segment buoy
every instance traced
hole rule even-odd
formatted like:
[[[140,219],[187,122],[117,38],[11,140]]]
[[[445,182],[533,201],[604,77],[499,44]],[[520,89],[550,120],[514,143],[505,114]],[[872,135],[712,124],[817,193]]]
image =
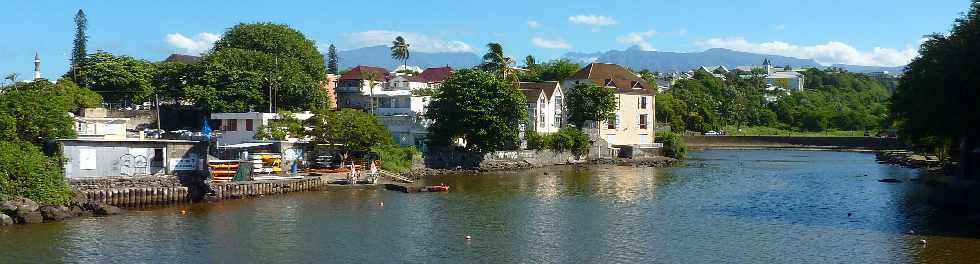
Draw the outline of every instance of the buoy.
[[[927,244],[927,241],[923,239],[922,241],[921,239],[919,243],[923,245]]]
[[[186,210],[181,210],[180,213],[182,214],[186,214],[187,213]]]
[[[467,240],[471,240],[472,237],[470,235],[466,235],[463,237]]]
[[[382,202],[381,201],[378,205],[382,207],[384,206],[384,203]]]

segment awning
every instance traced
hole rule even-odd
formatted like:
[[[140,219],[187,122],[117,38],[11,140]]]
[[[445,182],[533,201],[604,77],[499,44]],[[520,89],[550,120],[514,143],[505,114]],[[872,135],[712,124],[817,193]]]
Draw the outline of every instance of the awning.
[[[268,142],[247,142],[249,143],[231,144],[233,145],[218,146],[218,148],[228,149],[247,148],[262,146],[272,145],[274,143]]]

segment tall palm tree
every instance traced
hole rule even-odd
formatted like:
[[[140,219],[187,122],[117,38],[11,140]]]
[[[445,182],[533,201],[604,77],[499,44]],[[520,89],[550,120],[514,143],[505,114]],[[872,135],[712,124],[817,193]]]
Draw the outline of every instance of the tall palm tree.
[[[373,116],[375,113],[375,99],[373,91],[374,91],[375,83],[378,79],[378,75],[374,72],[368,72],[364,74],[365,81],[367,82],[369,89],[369,111]]]
[[[402,36],[397,36],[393,42],[392,41],[393,46],[391,48],[391,55],[393,59],[402,61],[403,63],[404,69],[407,69],[407,61],[410,56],[409,48],[410,44],[408,44]]]
[[[16,80],[19,74],[17,73],[10,73],[4,77],[5,80],[9,80],[11,84],[15,84],[16,82]]]
[[[502,46],[498,43],[487,43],[488,51],[483,57],[484,63],[479,67],[484,70],[491,73],[498,74],[502,78],[506,78],[508,73],[511,69],[510,68],[514,63],[513,59],[505,56],[502,50]]]

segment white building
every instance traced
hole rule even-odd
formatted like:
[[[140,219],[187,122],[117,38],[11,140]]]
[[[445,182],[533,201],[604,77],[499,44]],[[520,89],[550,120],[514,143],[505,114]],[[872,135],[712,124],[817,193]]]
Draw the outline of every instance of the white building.
[[[219,123],[221,127],[211,128],[220,132],[217,139],[218,145],[229,145],[242,143],[256,141],[255,136],[258,131],[268,126],[271,120],[280,119],[279,114],[275,113],[268,113],[249,112],[245,113],[212,113],[211,118],[214,122]],[[294,117],[300,120],[306,120],[314,115],[309,112],[303,112],[301,113],[293,113]],[[295,142],[301,139],[291,138],[286,139],[287,142]]]
[[[83,139],[96,139],[117,140],[126,139],[129,118],[111,118],[107,117],[107,110],[103,108],[87,108],[82,110],[81,115],[74,118],[75,123],[74,127],[78,138]]]
[[[533,125],[533,130],[539,133],[555,133],[566,123],[565,110],[563,94],[560,83],[555,81],[549,82],[520,82],[520,88],[522,92],[526,97],[528,102],[528,123]]]

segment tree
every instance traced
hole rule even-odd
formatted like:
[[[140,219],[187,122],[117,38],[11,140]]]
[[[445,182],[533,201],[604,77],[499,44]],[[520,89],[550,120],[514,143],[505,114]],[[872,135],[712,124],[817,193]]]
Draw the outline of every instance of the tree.
[[[980,68],[976,63],[980,58],[980,0],[973,0],[967,13],[957,19],[948,34],[931,34],[920,47],[919,56],[909,64],[892,98],[891,113],[898,126],[900,134],[913,142],[936,149],[946,142],[956,142],[951,151],[958,154],[958,165],[957,174],[960,178],[973,179],[977,177],[976,151],[980,135],[980,94]]]
[[[567,90],[565,99],[569,114],[569,122],[579,128],[583,128],[586,121],[603,121],[615,112],[617,105],[615,93],[613,89],[606,88],[593,84],[580,84],[571,89]]]
[[[331,43],[328,49],[327,62],[327,73],[334,74],[339,74],[339,70],[338,65],[339,61],[337,51],[334,45],[332,44]]]
[[[506,79],[508,74],[511,70],[511,67],[514,63],[513,59],[504,55],[502,47],[499,43],[487,43],[488,51],[483,57],[483,63],[477,67],[489,73],[496,75],[502,79]]]
[[[323,55],[317,49],[314,42],[298,31],[282,24],[266,23],[256,23],[246,24],[242,23],[228,29],[214,45],[213,51],[204,59],[210,62],[223,64],[229,66],[228,70],[235,74],[264,76],[266,82],[250,83],[246,85],[258,85],[253,87],[247,87],[248,90],[257,90],[265,88],[273,94],[265,99],[286,110],[310,109],[327,100],[327,96],[320,86],[326,71]],[[206,58],[230,49],[247,50],[271,59],[263,65],[247,65],[243,68],[238,67],[236,63],[224,63],[219,60]],[[206,83],[200,85],[214,87],[218,83]]]
[[[460,139],[464,141],[466,150],[484,153],[518,146],[520,127],[527,119],[527,101],[523,94],[511,83],[501,80],[486,72],[466,69],[455,72],[445,81],[437,94],[433,98],[425,117],[433,122],[429,129],[430,145],[436,147],[450,147]]]
[[[18,73],[10,73],[4,76],[4,79],[9,81],[11,84],[12,85],[16,84],[16,81],[19,75]]]
[[[303,121],[299,120],[292,112],[286,111],[280,111],[276,119],[270,120],[267,126],[258,128],[255,137],[256,139],[271,140],[284,140],[288,137],[300,138],[305,135],[305,129],[303,125]]]
[[[87,26],[87,19],[82,9],[79,9],[76,14],[74,20],[76,25],[76,29],[73,43],[73,47],[71,61],[71,65],[73,69],[78,66],[83,59],[87,57],[87,52],[86,47],[88,38],[86,34]]]
[[[536,68],[537,64],[535,58],[531,55],[527,55],[525,58],[525,68],[529,70]]]
[[[20,83],[9,89],[0,96],[0,141],[14,141],[29,142],[41,146],[55,139],[71,138],[75,136],[73,119],[65,113],[74,112],[81,107],[93,107],[101,104],[101,96],[87,89],[79,87],[67,79],[61,79],[57,85],[43,79],[28,83]]]
[[[401,36],[397,36],[392,43],[391,51],[391,55],[393,59],[402,61],[405,69],[407,70],[407,61],[410,56],[409,48],[410,44],[406,43],[405,39]]]
[[[562,81],[566,79],[572,75],[582,67],[578,64],[566,59],[556,59],[543,64],[539,67],[541,72],[541,79],[545,81]]]
[[[153,76],[152,83],[155,93],[160,96],[160,100],[172,100],[175,104],[182,100],[185,95],[185,90],[191,80],[192,72],[195,68],[191,65],[178,62],[160,62],[152,64],[155,68],[155,75]]]
[[[57,158],[45,156],[38,147],[25,142],[17,141],[0,141],[0,196],[20,196],[28,198],[43,205],[60,205],[67,201],[73,195],[61,173],[61,168]]]
[[[154,90],[152,82],[155,75],[155,67],[147,61],[138,59],[123,55],[119,56],[102,51],[98,51],[85,57],[76,67],[77,72],[75,74],[78,83],[101,94],[106,101],[114,103],[141,103],[152,97]]]
[[[275,63],[271,55],[258,51],[233,48],[214,52],[205,57],[199,64],[195,65],[188,85],[184,90],[184,95],[191,99],[211,112],[241,112],[258,110],[267,103],[271,103],[270,98],[265,91],[270,91],[272,81],[269,67]]]
[[[359,110],[349,109],[342,109],[336,112],[325,110],[318,110],[313,117],[307,120],[312,129],[308,134],[316,144],[342,144],[341,148],[345,159],[352,154],[368,153],[373,147],[394,145],[393,139],[387,129],[379,123],[375,116]]]

